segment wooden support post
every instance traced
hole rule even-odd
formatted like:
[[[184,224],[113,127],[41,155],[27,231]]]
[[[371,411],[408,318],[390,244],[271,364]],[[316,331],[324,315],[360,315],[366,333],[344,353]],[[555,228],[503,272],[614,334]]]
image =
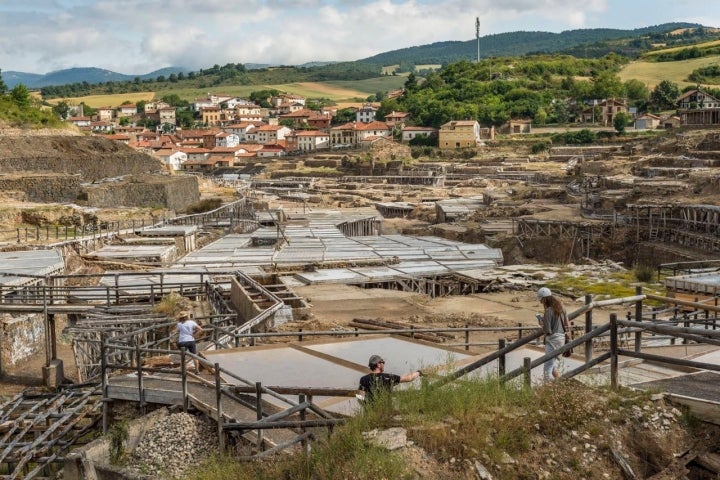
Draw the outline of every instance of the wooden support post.
[[[593,340],[590,338],[585,342],[584,347],[585,359],[586,363],[591,361],[593,356]],[[592,322],[592,309],[590,308],[585,314],[585,334],[588,334],[593,329]],[[587,294],[585,297],[585,305],[589,305],[592,301],[592,295]]]
[[[518,324],[518,339],[522,339],[523,333],[522,328],[522,324],[520,321]]]
[[[523,362],[523,366],[524,382],[527,387],[531,387],[531,365],[532,361],[530,357],[524,357]]]
[[[302,447],[306,454],[309,454],[309,444],[306,438],[302,438],[301,443]],[[306,409],[304,408],[299,412],[301,422],[306,420]],[[306,399],[305,393],[298,396],[299,404],[305,403]],[[301,427],[302,434],[306,434],[306,427]]]
[[[618,388],[618,336],[617,338],[618,332],[617,315],[613,312],[610,316],[610,360],[611,388],[616,389]]]
[[[470,347],[470,336],[469,325],[467,322],[465,325],[465,350],[468,351]]]
[[[181,347],[180,351],[181,367],[181,384],[183,403],[183,412],[187,413],[189,406],[188,388],[187,381],[186,351],[186,347]]]
[[[215,378],[215,385],[217,417],[218,448],[222,455],[225,451],[225,447],[223,426],[224,424],[222,406],[221,376],[220,364],[215,362],[214,366]]]
[[[100,349],[101,373],[101,388],[103,405],[102,406],[102,430],[103,434],[107,433],[108,429],[108,387],[107,358],[107,349],[105,333],[101,332],[100,335],[101,342]]]
[[[143,376],[142,367],[141,352],[140,345],[136,343],[135,348],[136,371],[138,378],[138,382],[139,406],[140,414],[144,415],[146,413],[144,393],[144,380]]]
[[[506,371],[506,357],[503,353],[498,359],[498,376],[501,377],[505,375]],[[499,339],[498,344],[498,349],[501,350],[506,347],[506,339]]]
[[[263,417],[262,406],[262,387],[261,382],[256,382],[255,386],[256,388],[256,420],[261,421]],[[262,452],[263,450],[262,446],[263,442],[263,430],[258,428],[257,435],[257,447],[258,453]]]

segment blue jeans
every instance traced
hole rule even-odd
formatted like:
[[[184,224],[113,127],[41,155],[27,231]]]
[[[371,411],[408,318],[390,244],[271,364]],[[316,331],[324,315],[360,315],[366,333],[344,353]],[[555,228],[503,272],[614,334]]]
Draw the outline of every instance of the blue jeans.
[[[565,343],[565,335],[562,333],[556,333],[558,334],[546,335],[545,340],[545,353],[548,354],[562,347]],[[552,371],[558,366],[558,358],[556,357],[545,362],[543,367],[544,373],[544,380],[547,382],[553,379]]]

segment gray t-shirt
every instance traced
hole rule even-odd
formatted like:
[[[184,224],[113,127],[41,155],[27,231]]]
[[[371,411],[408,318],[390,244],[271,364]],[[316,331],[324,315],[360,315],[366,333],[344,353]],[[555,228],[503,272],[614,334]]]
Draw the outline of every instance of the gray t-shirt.
[[[555,335],[559,334],[564,335],[565,333],[564,322],[567,321],[567,315],[564,308],[561,315],[557,315],[552,308],[549,307],[545,309],[542,326],[545,335]]]

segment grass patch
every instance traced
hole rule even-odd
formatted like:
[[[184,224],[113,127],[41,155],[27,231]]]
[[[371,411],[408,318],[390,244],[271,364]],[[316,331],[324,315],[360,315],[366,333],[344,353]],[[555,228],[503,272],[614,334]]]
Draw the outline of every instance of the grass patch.
[[[625,82],[631,79],[636,79],[646,84],[652,89],[663,80],[668,80],[677,83],[681,89],[687,86],[696,86],[696,84],[687,80],[689,73],[699,68],[717,65],[720,61],[720,55],[711,56],[672,62],[657,62],[641,60],[629,63],[622,68],[618,75],[623,82]]]
[[[174,317],[185,308],[186,299],[176,292],[171,292],[171,293],[162,298],[160,302],[153,307],[153,311],[157,313],[164,314],[169,317]]]
[[[309,453],[301,452],[275,457],[271,461],[239,463],[229,457],[213,457],[186,474],[185,478],[197,480],[264,479],[284,478],[321,480],[344,479],[366,480],[382,478],[403,479],[417,478],[412,466],[403,456],[402,449],[389,451],[373,445],[364,433],[401,425],[407,430],[409,438],[450,473],[456,468],[458,477],[446,476],[442,478],[466,478],[462,473],[466,459],[483,458],[497,465],[506,465],[507,471],[498,471],[499,478],[536,478],[538,462],[552,455],[566,474],[556,478],[578,478],[587,474],[588,466],[577,453],[556,457],[558,447],[575,443],[585,435],[612,437],[609,429],[626,425],[631,409],[648,401],[649,394],[622,389],[618,391],[588,386],[572,380],[555,382],[531,390],[520,383],[501,383],[496,379],[458,381],[436,389],[426,379],[419,388],[380,394],[372,405],[334,430],[333,435],[313,443]],[[501,461],[509,455],[516,459],[516,463],[506,464]]]
[[[650,58],[665,54],[677,52],[693,48],[701,50],[707,48],[718,46],[720,46],[720,40],[715,40],[711,41],[689,45],[685,45],[654,50],[647,52],[642,55],[643,58]]]
[[[603,277],[589,277],[574,275],[572,271],[561,272],[558,276],[548,281],[547,285],[551,290],[565,293],[571,296],[578,296],[590,293],[593,297],[608,298],[616,298],[634,296],[636,285],[643,286],[643,292],[661,295],[665,293],[659,284],[649,282],[654,279],[654,271],[653,276],[644,281],[640,280],[634,269],[609,274]],[[646,274],[640,274],[646,279]]]

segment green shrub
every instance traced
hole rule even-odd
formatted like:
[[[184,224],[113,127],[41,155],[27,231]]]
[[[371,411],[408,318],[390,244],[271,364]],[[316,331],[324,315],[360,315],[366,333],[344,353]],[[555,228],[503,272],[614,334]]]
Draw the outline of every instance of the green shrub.
[[[198,203],[187,208],[187,214],[193,214],[202,213],[214,210],[218,208],[222,205],[222,200],[218,198],[211,198],[202,200]]]
[[[110,437],[110,460],[111,464],[116,465],[122,464],[127,456],[127,453],[125,447],[129,438],[128,425],[126,421],[118,421],[112,425],[108,432]]]
[[[546,142],[539,142],[532,145],[531,150],[532,153],[535,154],[541,153],[549,150],[552,144],[548,141],[544,141]]]
[[[648,265],[637,265],[634,270],[634,273],[637,280],[641,282],[648,282],[652,281],[655,275],[655,269]]]

